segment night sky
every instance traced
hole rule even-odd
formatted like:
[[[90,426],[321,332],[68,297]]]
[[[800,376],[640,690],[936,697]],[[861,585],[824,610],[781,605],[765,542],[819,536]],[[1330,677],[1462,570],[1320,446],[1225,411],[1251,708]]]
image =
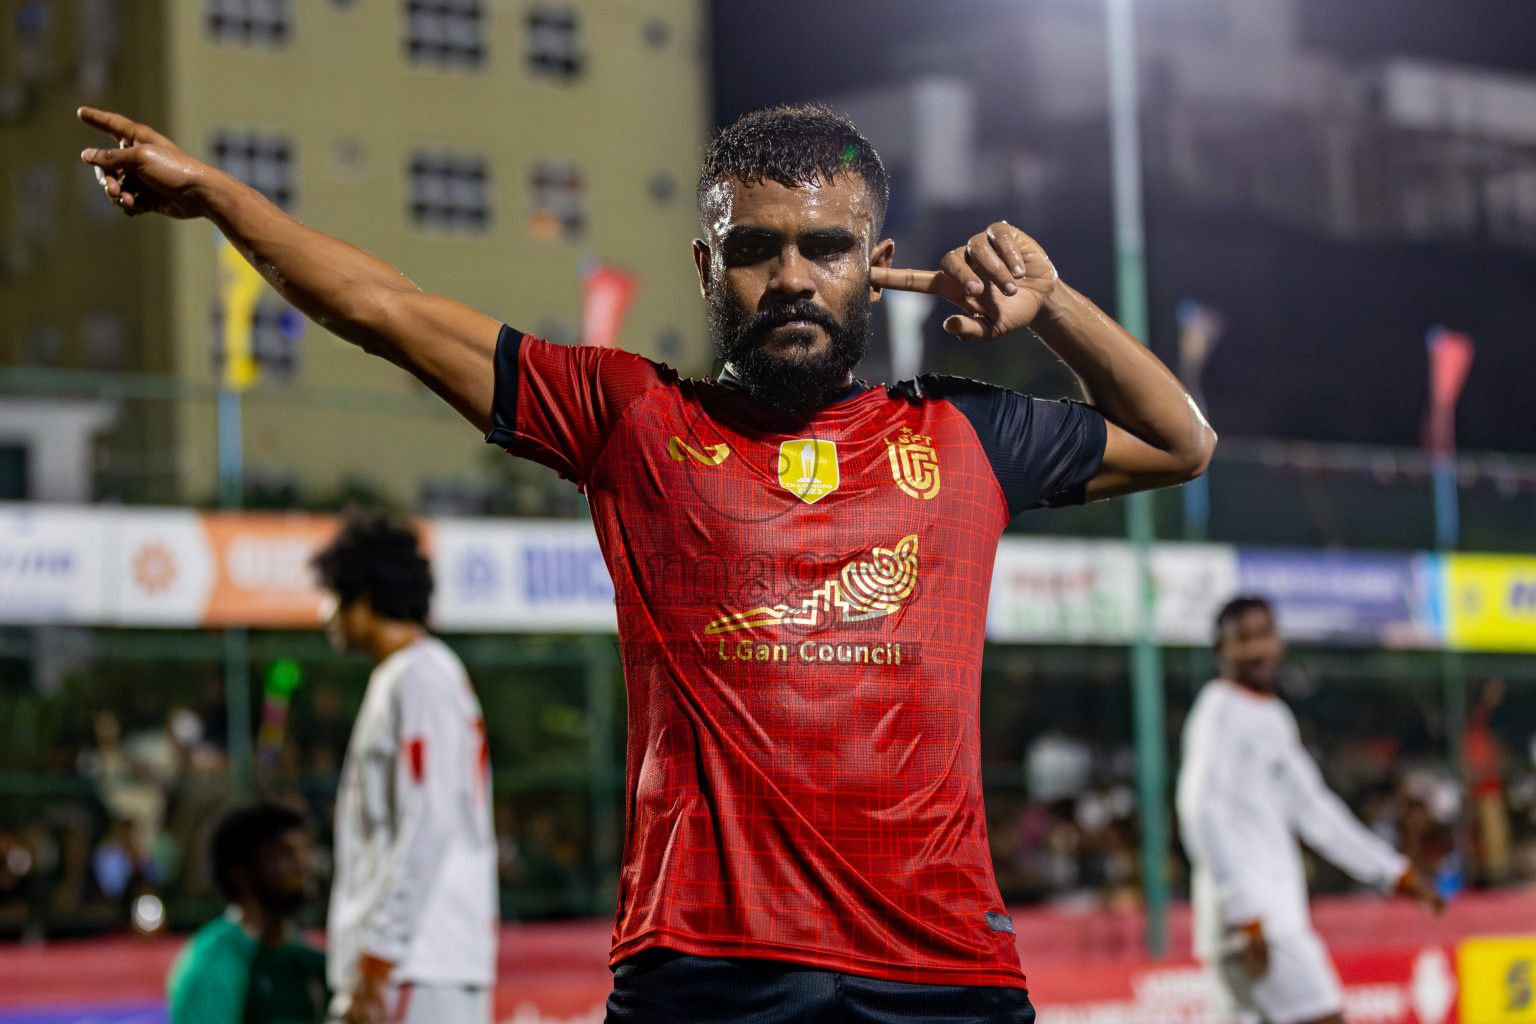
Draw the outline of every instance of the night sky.
[[[1536,452],[1536,254],[1472,243],[1339,243],[1266,222],[1254,214],[1196,212],[1150,190],[1147,199],[1154,348],[1168,360],[1176,334],[1170,310],[1180,297],[1195,293],[1227,314],[1229,336],[1210,363],[1205,383],[1213,422],[1228,436],[1263,436],[1405,445],[1418,444],[1427,384],[1423,338],[1426,327],[1439,321],[1472,334],[1479,350],[1460,408],[1457,436],[1464,449]],[[770,5],[714,0],[715,121],[723,124],[758,106],[827,97],[910,77],[900,55],[910,40],[951,34],[968,23],[1011,23],[1024,3],[1066,0],[784,0]],[[1536,75],[1536,3],[1531,0],[1300,0],[1302,44],[1353,62],[1407,55]],[[1047,246],[1064,277],[1107,305],[1113,296],[1108,187],[1100,206],[1057,228]]]

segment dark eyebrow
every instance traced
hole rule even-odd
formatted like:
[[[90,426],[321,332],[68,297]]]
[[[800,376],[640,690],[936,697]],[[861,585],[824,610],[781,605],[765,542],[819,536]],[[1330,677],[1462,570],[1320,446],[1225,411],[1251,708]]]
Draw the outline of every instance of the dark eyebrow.
[[[781,237],[779,233],[770,229],[738,225],[730,228],[721,240],[728,243],[739,243],[747,241],[771,241]]]
[[[798,242],[817,242],[834,244],[851,247],[857,242],[856,236],[849,230],[839,227],[828,227],[809,230],[798,236]]]
[[[808,230],[796,237],[797,245],[809,242],[851,247],[857,243],[857,238],[852,232],[845,228],[833,226]],[[723,239],[726,243],[739,244],[746,242],[770,242],[779,240],[783,237],[780,232],[767,228],[738,225],[729,229]]]

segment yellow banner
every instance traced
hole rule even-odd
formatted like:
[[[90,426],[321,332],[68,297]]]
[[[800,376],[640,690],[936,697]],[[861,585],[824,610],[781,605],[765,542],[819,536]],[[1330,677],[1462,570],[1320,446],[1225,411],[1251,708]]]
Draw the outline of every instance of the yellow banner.
[[[221,237],[217,240],[220,297],[223,313],[223,386],[236,391],[245,391],[255,383],[259,372],[252,343],[252,331],[256,308],[265,287],[265,281],[257,270],[226,240]]]
[[[1536,652],[1536,557],[1450,554],[1444,560],[1446,631],[1447,645],[1454,650]]]
[[[1457,951],[1457,970],[1460,986],[1458,1024],[1536,1024],[1536,993],[1533,989],[1533,965],[1536,961],[1536,937],[1468,939]]]

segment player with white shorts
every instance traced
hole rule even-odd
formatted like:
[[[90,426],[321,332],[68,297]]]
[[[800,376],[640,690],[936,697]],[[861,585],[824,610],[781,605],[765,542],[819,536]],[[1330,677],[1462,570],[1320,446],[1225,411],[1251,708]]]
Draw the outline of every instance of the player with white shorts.
[[[1406,858],[1362,825],[1324,782],[1315,764],[1302,746],[1293,713],[1273,692],[1274,676],[1284,652],[1269,605],[1260,598],[1240,597],[1228,603],[1218,616],[1216,650],[1220,675],[1201,690],[1186,722],[1176,804],[1184,844],[1191,861],[1195,955],[1212,970],[1222,1018],[1242,1024],[1318,1024],[1342,1021],[1342,988],[1327,952],[1311,923],[1299,839],[1358,880],[1409,895],[1437,912],[1443,904]]]
[[[355,514],[314,562],[322,585],[336,600],[326,631],[339,648],[368,654],[376,663],[349,741],[336,807],[334,876],[329,916],[327,948],[332,1020],[350,1024],[491,1024],[497,953],[497,874],[488,759],[480,704],[459,658],[424,628],[433,581],[411,528],[376,515]]]

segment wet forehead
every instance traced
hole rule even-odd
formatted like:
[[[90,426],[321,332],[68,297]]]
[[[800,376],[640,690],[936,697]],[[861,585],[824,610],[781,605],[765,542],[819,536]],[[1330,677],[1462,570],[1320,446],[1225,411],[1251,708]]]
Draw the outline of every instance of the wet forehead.
[[[841,173],[829,183],[814,183],[790,188],[772,180],[748,183],[732,178],[720,181],[709,191],[704,216],[708,230],[715,239],[723,238],[735,228],[766,229],[792,236],[817,229],[842,228],[851,232],[867,246],[872,244],[873,218],[869,191],[860,177]]]

